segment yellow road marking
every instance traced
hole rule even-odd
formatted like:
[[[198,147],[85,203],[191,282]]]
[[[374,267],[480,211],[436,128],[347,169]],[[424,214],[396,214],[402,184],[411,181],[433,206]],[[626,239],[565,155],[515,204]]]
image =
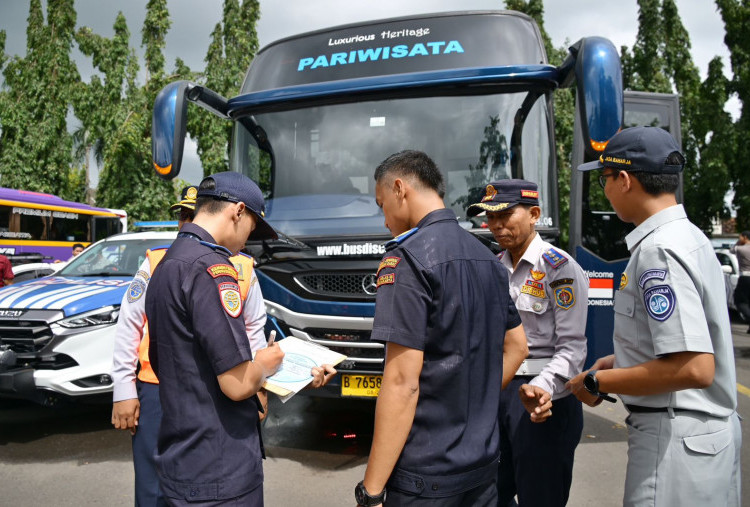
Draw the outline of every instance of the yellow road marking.
[[[737,386],[738,392],[747,396],[750,397],[750,388],[747,387],[741,384],[737,383]]]

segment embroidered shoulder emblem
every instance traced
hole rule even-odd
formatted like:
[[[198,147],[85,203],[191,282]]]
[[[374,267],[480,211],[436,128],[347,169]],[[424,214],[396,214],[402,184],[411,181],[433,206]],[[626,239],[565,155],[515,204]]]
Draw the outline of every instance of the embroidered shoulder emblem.
[[[221,303],[227,314],[234,318],[238,317],[241,313],[242,305],[239,286],[235,283],[229,282],[225,282],[218,285]]]
[[[393,273],[388,273],[390,274],[383,275],[379,277],[378,277],[376,285],[378,289],[381,285],[394,284],[395,282],[395,274]]]
[[[402,259],[399,257],[385,257],[381,262],[378,268],[377,273],[379,274],[382,269],[389,268],[394,269]]]
[[[644,304],[650,317],[661,322],[666,321],[672,314],[676,305],[676,298],[674,293],[669,285],[659,285],[651,287],[644,292]]]
[[[574,283],[574,279],[570,278],[563,278],[549,282],[549,287],[554,288],[564,285],[573,285]]]
[[[565,256],[561,254],[551,247],[542,254],[542,258],[552,267],[556,269],[564,264],[569,260]]]
[[[653,279],[657,279],[661,281],[665,279],[667,274],[667,270],[661,269],[650,269],[643,272],[640,277],[638,281],[639,287],[643,288],[648,281]]]
[[[223,276],[227,276],[237,280],[238,278],[237,270],[232,266],[225,264],[217,264],[211,266],[207,268],[208,273],[214,278],[217,278]]]
[[[555,299],[556,305],[564,310],[567,310],[574,306],[576,301],[573,287],[569,286],[555,288]]]
[[[128,289],[127,294],[127,300],[129,303],[133,303],[140,299],[146,291],[146,284],[143,279],[139,278],[135,278],[131,283]]]

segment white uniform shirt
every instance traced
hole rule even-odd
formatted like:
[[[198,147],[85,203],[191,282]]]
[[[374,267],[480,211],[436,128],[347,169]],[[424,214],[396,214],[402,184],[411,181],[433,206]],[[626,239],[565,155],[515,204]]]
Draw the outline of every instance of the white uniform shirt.
[[[719,417],[727,417],[736,410],[736,380],[733,345],[726,301],[723,272],[711,244],[704,234],[688,220],[682,205],[675,205],[651,216],[625,237],[631,256],[615,296],[614,348],[616,369],[638,365],[667,354],[686,351],[712,353],[716,362],[713,384],[706,389],[689,389],[648,396],[621,396],[623,403],[657,408],[672,407],[703,412]]]
[[[142,264],[122,300],[115,335],[112,374],[114,384],[113,397],[114,402],[137,398],[136,382],[136,369],[138,361],[138,351],[146,322],[145,297],[151,272],[148,256]],[[248,338],[253,352],[266,346],[266,338],[264,332],[266,317],[265,307],[260,287],[254,271],[253,272],[247,297],[243,304],[243,310]]]
[[[509,253],[504,252],[499,259],[510,271],[509,281],[511,296],[521,317],[529,348],[529,358],[552,358],[540,373],[529,382],[544,389],[551,394],[553,399],[559,399],[571,393],[563,387],[565,383],[553,376],[555,372],[571,378],[581,372],[587,353],[587,343],[585,335],[588,307],[588,278],[580,266],[566,253],[545,242],[537,233],[514,270]],[[545,253],[550,260],[545,260]],[[548,254],[551,248],[554,253]]]

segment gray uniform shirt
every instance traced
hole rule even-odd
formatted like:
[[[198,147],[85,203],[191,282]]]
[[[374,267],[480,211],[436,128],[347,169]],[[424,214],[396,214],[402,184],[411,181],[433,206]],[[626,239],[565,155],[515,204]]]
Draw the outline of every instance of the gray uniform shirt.
[[[556,400],[571,393],[564,388],[564,383],[554,376],[556,372],[571,378],[581,372],[587,353],[587,344],[585,333],[588,305],[588,279],[584,271],[567,253],[554,248],[537,234],[515,267],[513,268],[510,255],[504,252],[500,257],[500,261],[510,272],[509,283],[511,296],[521,317],[529,348],[529,358],[552,358],[540,374],[531,380],[530,384],[546,389]]]
[[[711,386],[704,389],[689,389],[648,396],[621,396],[624,403],[643,406],[680,408],[702,412],[718,417],[727,417],[736,410],[736,380],[732,340],[725,293],[723,273],[710,242],[700,230],[688,221],[682,204],[661,211],[647,219],[625,238],[631,257],[615,296],[614,350],[616,368],[638,365],[667,354],[686,351],[712,353],[715,361],[715,376]]]
[[[736,255],[738,259],[739,268],[743,276],[747,276],[750,275],[750,242],[743,245],[737,244],[735,246],[731,247],[730,251]]]

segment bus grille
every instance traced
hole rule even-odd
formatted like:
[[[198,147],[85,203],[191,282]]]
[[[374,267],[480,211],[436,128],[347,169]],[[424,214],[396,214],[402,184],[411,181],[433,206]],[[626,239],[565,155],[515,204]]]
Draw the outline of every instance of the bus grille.
[[[350,296],[369,297],[374,299],[375,295],[375,283],[376,279],[374,273],[358,272],[360,273],[320,273],[308,274],[295,277],[297,281],[303,288],[312,293],[327,296],[338,296],[345,295]]]

